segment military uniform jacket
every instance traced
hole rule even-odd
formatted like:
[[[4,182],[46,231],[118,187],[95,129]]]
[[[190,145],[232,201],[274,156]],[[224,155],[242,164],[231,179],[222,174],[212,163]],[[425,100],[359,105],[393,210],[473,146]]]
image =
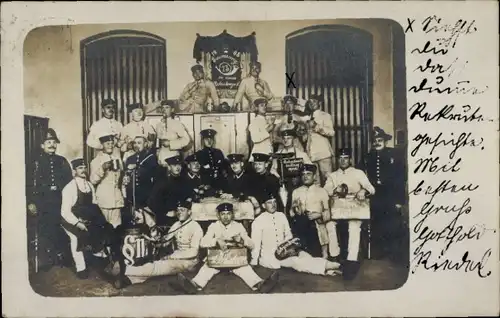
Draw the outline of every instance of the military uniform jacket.
[[[292,232],[287,218],[284,213],[278,212],[270,213],[266,211],[259,215],[252,223],[251,237],[254,244],[254,248],[251,253],[251,265],[260,265],[267,268],[277,269],[281,267],[281,263],[275,256],[275,251],[280,244],[292,238]]]
[[[201,240],[203,236],[203,231],[200,225],[196,221],[189,219],[183,222],[177,221],[170,229],[167,235],[166,240],[173,239],[175,244],[176,248],[170,256],[171,259],[197,259]]]
[[[260,153],[269,154],[273,151],[271,138],[271,134],[266,129],[267,122],[265,116],[257,115],[248,126],[248,130],[249,136],[253,145],[252,149],[251,154],[256,153]],[[252,156],[250,154],[250,160],[253,160]]]
[[[252,187],[256,187],[252,183],[252,179],[250,174],[246,171],[242,171],[240,174],[236,175],[231,171],[227,177],[224,189],[224,192],[230,194],[235,198],[245,197],[246,196],[250,196],[252,192]]]
[[[318,185],[314,184],[308,187],[304,185],[294,190],[292,194],[292,202],[296,201],[301,207],[303,211],[308,211],[320,214],[323,221],[326,222],[331,219],[331,215],[329,205],[329,198],[328,193]]]
[[[119,122],[114,119],[108,119],[103,117],[99,120],[93,123],[89,130],[87,138],[87,145],[92,148],[97,149],[102,149],[102,145],[99,140],[100,137],[111,134],[114,135],[120,135],[123,129],[123,125]]]
[[[235,96],[234,103],[241,103],[244,96],[248,100],[249,108],[254,109],[253,102],[258,98],[265,98],[268,100],[274,98],[269,85],[265,80],[259,78],[258,80],[252,76],[250,76],[241,80],[239,87]],[[260,95],[257,91],[255,87],[257,80],[263,89],[263,95]]]
[[[190,143],[191,139],[184,125],[180,120],[171,118],[162,118],[160,122],[156,125],[156,129],[157,137],[160,142],[158,152],[158,159],[160,164],[164,164],[164,160],[175,156],[179,155],[181,150],[185,147]],[[163,147],[161,144],[161,140],[168,140],[170,144],[169,147]]]
[[[121,188],[121,180],[123,172],[123,164],[119,156],[115,154],[110,155],[100,152],[92,161],[90,165],[90,182],[96,186],[96,191],[97,203],[101,209],[116,209],[124,206],[124,200]],[[115,171],[110,170],[104,171],[102,166],[105,162],[118,159],[120,164],[120,171]]]
[[[183,179],[180,175],[176,177],[172,176],[168,176],[170,177],[158,179],[155,183],[147,200],[147,206],[157,215],[174,217],[173,213],[168,214],[168,212],[175,211],[177,206],[177,202],[185,199],[189,196],[183,185]]]
[[[204,107],[205,107],[209,98],[211,99],[214,106],[219,106],[219,97],[215,85],[212,81],[205,79],[201,79],[203,80],[191,82],[186,86],[181,94],[179,99],[181,103],[180,107],[182,112],[198,112],[205,111]]]
[[[222,181],[224,177],[223,174],[226,170],[227,164],[223,153],[220,149],[214,148],[204,148],[196,152],[197,157],[201,166],[201,174],[210,181],[210,185],[215,189],[222,189],[223,186]]]
[[[136,122],[137,121],[132,121],[123,127],[120,137],[124,143],[121,149],[122,152],[126,152],[128,144],[133,141],[135,137],[140,136],[144,136],[142,137],[148,138],[152,135],[156,135],[154,128],[147,122],[143,120]]]
[[[130,183],[126,186],[127,200],[129,202],[133,202],[133,184],[135,181],[135,201],[137,207],[142,207],[147,205],[147,201],[153,188],[154,178],[157,174],[157,160],[155,154],[149,151],[144,150],[129,157],[126,162],[125,169],[132,170],[132,173]]]
[[[182,183],[183,193],[185,193],[186,198],[188,197],[195,198],[193,197],[200,194],[196,191],[200,186],[205,185],[211,185],[211,180],[205,175],[193,175],[188,171],[182,175]],[[214,191],[211,189],[207,191],[201,196],[209,196],[214,194]]]
[[[331,208],[332,219],[370,219],[370,209],[368,204],[366,201],[360,202],[355,198],[356,194],[362,189],[366,190],[370,194],[374,194],[375,190],[365,173],[361,170],[351,167],[344,170],[339,169],[331,173],[326,180],[324,188],[329,196],[334,196],[334,199]],[[348,192],[346,198],[341,198],[335,197],[335,189],[342,184],[346,184],[348,188]]]
[[[279,195],[280,191],[280,182],[278,178],[274,175],[270,173],[260,174],[252,173],[250,180],[251,180],[250,187],[250,195],[254,197],[260,204],[264,203],[270,192],[272,193],[278,201],[278,207],[283,206]]]
[[[34,161],[33,186],[32,201],[42,213],[51,212],[57,212],[55,211],[48,211],[45,209],[56,209],[60,211],[62,196],[62,190],[72,179],[72,170],[67,160],[62,156],[55,154],[51,155],[43,153]]]
[[[314,121],[316,122],[316,126],[315,130],[311,130],[307,143],[306,149],[312,161],[315,162],[323,159],[330,158],[334,155],[333,150],[329,138],[334,136],[334,126],[333,121],[331,115],[325,112],[320,110],[316,110],[313,114]]]
[[[403,203],[405,199],[405,168],[397,156],[395,150],[392,148],[385,148],[384,150],[380,151],[373,150],[367,154],[361,164],[361,168],[365,171],[370,181],[374,186],[377,191],[381,195],[392,198],[397,203]]]

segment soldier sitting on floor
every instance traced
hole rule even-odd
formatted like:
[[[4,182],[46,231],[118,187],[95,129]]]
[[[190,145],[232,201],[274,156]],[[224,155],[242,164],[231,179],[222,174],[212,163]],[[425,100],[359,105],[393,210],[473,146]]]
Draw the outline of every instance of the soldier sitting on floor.
[[[220,220],[210,225],[206,234],[201,241],[200,246],[203,248],[219,248],[224,254],[233,247],[240,248],[252,249],[254,246],[244,227],[234,219],[233,205],[229,203],[224,203],[217,206],[218,218]],[[247,265],[246,252],[243,256],[246,264],[242,265],[234,264],[234,267],[226,268],[238,276],[254,291],[258,291],[262,293],[269,292],[275,284],[278,272],[274,272],[269,278],[264,280],[255,273],[251,266]],[[219,268],[213,267],[207,262],[206,262],[195,277],[191,281],[180,273],[178,276],[182,287],[187,293],[192,294],[202,290],[206,286],[210,279],[221,271]]]
[[[151,215],[147,215],[147,209],[136,210],[134,225],[122,228],[122,239],[123,238],[119,253],[123,256],[120,262],[116,262],[113,267],[111,273],[116,279],[114,283],[116,288],[122,288],[131,283],[142,283],[150,277],[172,275],[186,271],[193,270],[199,261],[199,246],[203,233],[199,224],[191,218],[191,208],[192,204],[189,199],[178,203],[176,214],[178,220],[168,231],[167,235],[162,235],[162,231],[155,226],[155,222]]]

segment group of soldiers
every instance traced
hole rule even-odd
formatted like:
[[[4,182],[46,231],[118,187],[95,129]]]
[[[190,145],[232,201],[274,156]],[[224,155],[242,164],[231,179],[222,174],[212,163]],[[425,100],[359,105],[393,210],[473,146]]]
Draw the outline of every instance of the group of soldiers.
[[[271,94],[260,92],[252,102],[256,116],[248,127],[251,152],[248,158],[239,153],[225,154],[215,145],[216,130],[206,129],[200,132],[203,148],[183,158],[182,151],[191,141],[186,129],[173,115],[173,105],[169,100],[161,103],[163,118],[155,128],[146,122],[142,103],[128,106],[131,122],[125,126],[115,120],[116,102],[110,99],[102,101],[102,118],[90,126],[86,144],[97,152],[89,167],[80,157],[69,162],[55,153],[59,140],[54,129],[49,129],[43,139],[41,155],[35,161],[33,192],[28,207],[30,214],[38,216],[39,258],[47,265],[74,263],[78,278],[88,278],[87,262],[106,263],[108,271],[121,282],[140,282],[152,276],[178,274],[181,288],[189,292],[200,291],[219,270],[204,264],[193,281],[187,278],[181,272],[192,270],[200,263],[203,248],[227,249],[231,244],[249,249],[250,264],[231,269],[254,290],[266,292],[275,284],[277,274],[262,280],[251,268],[256,265],[274,269],[290,267],[298,271],[321,275],[342,273],[345,279],[353,279],[359,271],[361,227],[364,221],[370,221],[372,258],[397,257],[404,239],[401,212],[405,202],[405,171],[403,161],[387,143],[392,137],[377,126],[373,129],[373,148],[358,166],[353,165],[351,149],[333,150],[330,141],[335,132],[331,115],[321,110],[324,97],[313,94],[303,106],[296,97],[288,95],[283,98],[284,114],[270,117],[266,111]],[[222,203],[217,208],[218,222],[198,222],[192,219],[192,205],[209,196],[232,202],[251,202],[255,219],[240,223],[235,220],[233,203]],[[349,229],[347,257],[341,256],[337,228],[339,221],[346,221]],[[135,247],[127,249],[126,233],[148,238],[148,243],[134,238]],[[294,252],[278,258],[277,251],[287,242]],[[161,256],[148,248],[155,241],[154,250],[170,251]],[[65,254],[64,233],[69,239],[70,252]],[[292,161],[298,163],[295,170],[286,166]],[[260,64],[251,69],[260,71]]]

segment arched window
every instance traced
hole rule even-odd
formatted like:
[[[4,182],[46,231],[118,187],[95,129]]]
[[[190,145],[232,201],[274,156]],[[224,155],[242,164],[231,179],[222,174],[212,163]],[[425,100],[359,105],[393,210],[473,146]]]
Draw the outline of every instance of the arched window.
[[[333,115],[336,135],[331,140],[334,149],[349,147],[353,149],[353,156],[356,164],[369,149],[369,133],[372,128],[373,109],[372,102],[372,84],[373,80],[372,69],[372,35],[366,31],[343,25],[318,25],[298,30],[286,36],[286,72],[290,74],[295,72],[293,79],[296,89],[291,84],[287,89],[287,93],[305,99],[311,94],[324,94],[323,110]]]
[[[103,99],[112,98],[117,102],[118,110],[115,115],[116,119],[123,124],[128,123],[126,106],[133,103],[140,102],[147,104],[167,97],[166,40],[157,36],[146,32],[127,30],[115,30],[109,32],[101,33],[85,39],[81,41],[81,71],[83,114],[83,134],[85,143],[89,129],[93,122],[99,120],[101,115],[100,104]],[[92,159],[94,154],[91,148],[84,146],[84,155],[87,160]]]

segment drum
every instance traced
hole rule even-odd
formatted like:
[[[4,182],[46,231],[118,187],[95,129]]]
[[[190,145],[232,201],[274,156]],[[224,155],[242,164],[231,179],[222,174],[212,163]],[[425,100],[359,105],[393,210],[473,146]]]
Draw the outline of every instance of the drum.
[[[130,266],[140,266],[153,260],[155,247],[149,237],[149,229],[145,226],[134,226],[124,229],[120,249],[125,265]]]
[[[244,266],[248,265],[248,258],[247,249],[243,247],[234,247],[226,249],[225,251],[217,248],[209,248],[207,258],[207,265],[212,268],[235,268]]]

